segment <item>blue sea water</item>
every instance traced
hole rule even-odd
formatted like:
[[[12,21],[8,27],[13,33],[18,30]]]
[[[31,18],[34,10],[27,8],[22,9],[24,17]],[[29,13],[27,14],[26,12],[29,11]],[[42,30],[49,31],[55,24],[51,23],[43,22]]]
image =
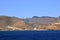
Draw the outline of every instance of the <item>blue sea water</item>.
[[[57,31],[0,31],[0,40],[60,40],[60,31],[59,30]]]

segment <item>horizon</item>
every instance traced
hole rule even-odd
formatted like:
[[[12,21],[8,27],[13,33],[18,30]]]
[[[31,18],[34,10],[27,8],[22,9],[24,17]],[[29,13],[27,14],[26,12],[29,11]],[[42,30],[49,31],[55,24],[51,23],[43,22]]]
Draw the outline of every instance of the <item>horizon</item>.
[[[39,17],[43,16],[47,16],[56,17],[60,16],[60,0],[3,0],[5,1],[1,0],[0,1],[0,15],[7,16],[12,16],[22,18],[31,18],[33,16],[39,16]]]
[[[60,16],[55,17],[53,16],[35,16],[36,17],[40,18],[41,17],[49,17],[56,18],[60,17]],[[22,17],[13,16],[1,15],[0,16],[2,16],[13,17],[20,18]],[[27,18],[31,18],[35,17],[33,16],[31,17],[25,17]],[[22,19],[26,19],[24,18],[22,18]]]

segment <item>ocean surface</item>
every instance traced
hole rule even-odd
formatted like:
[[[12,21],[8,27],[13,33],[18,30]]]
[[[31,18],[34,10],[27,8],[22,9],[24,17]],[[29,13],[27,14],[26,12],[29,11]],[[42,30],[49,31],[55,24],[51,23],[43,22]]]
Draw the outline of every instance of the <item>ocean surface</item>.
[[[55,31],[51,30],[53,31],[0,31],[0,40],[60,40],[60,31],[59,30]]]

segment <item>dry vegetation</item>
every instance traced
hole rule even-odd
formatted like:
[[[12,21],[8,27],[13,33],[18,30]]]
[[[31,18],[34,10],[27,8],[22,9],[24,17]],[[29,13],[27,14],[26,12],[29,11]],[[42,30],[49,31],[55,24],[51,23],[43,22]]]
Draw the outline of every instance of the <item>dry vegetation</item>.
[[[35,17],[28,19],[29,20],[26,19],[22,20],[24,19],[14,17],[2,16],[0,16],[0,30],[60,30],[60,17],[56,18],[47,17],[47,18],[43,17],[39,17],[41,18],[35,16]]]

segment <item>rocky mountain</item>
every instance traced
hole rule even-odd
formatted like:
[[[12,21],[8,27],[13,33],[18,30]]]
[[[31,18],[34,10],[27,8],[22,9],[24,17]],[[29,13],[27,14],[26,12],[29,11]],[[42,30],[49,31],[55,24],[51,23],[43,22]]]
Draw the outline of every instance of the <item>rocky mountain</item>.
[[[14,17],[4,16],[0,16],[0,30],[15,30],[26,29],[30,27],[20,18]]]
[[[53,23],[60,18],[51,17],[45,16],[40,17],[34,16],[32,18],[28,18],[24,19],[24,21],[34,26],[43,25],[47,25]]]
[[[54,29],[56,25],[57,30],[58,28],[55,23],[58,23],[60,26],[59,22],[60,24],[60,17],[54,17],[44,16],[40,17],[36,16],[31,17],[33,18],[27,18],[23,20],[33,27],[37,27],[39,30],[39,28],[42,29],[47,29],[51,28],[51,30],[53,26],[53,30]]]
[[[0,30],[42,30],[40,29],[47,30],[52,30],[50,29],[56,30],[60,30],[60,15],[59,17],[55,17],[43,16],[42,17],[34,16],[31,18],[26,18],[24,19],[16,17],[3,16],[0,16]]]

